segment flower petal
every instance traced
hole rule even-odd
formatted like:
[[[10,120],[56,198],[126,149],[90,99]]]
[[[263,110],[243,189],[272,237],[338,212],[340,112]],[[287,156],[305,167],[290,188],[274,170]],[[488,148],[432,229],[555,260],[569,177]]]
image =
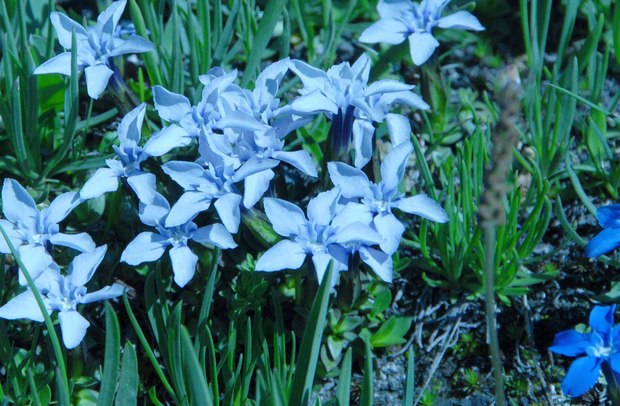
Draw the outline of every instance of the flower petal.
[[[588,338],[588,336],[575,330],[567,330],[556,334],[552,346],[548,349],[555,353],[571,357],[581,356],[586,354],[586,349],[593,344]]]
[[[369,189],[371,184],[366,175],[362,170],[340,162],[328,162],[328,169],[331,181],[336,186],[340,188],[342,196],[346,198],[352,198],[363,197]]]
[[[265,252],[258,260],[255,267],[255,271],[264,271],[268,272],[277,271],[285,269],[299,269],[307,256],[302,246],[295,242],[285,239],[277,243]]]
[[[392,214],[386,214],[384,215],[379,215],[374,218],[373,223],[377,231],[383,239],[380,245],[381,250],[385,252],[386,254],[391,255],[396,252],[400,244],[400,241],[405,229],[404,225]]]
[[[76,35],[76,39],[78,42],[82,39],[86,39],[88,37],[88,33],[84,27],[67,16],[61,13],[54,11],[50,13],[50,20],[55,29],[60,45],[66,49],[71,49],[72,45],[72,32],[75,31]],[[69,64],[69,70],[70,68],[70,62]]]
[[[377,10],[379,14],[382,19],[398,19],[411,13],[411,10],[414,6],[410,0],[380,0],[377,6]]]
[[[99,168],[86,182],[79,193],[82,200],[95,199],[106,193],[116,191],[118,188],[118,182],[119,178],[115,172],[111,169],[106,167],[107,168]]]
[[[359,250],[361,260],[365,263],[385,282],[391,283],[393,278],[393,262],[391,256],[390,256],[383,252],[369,247],[361,247]]]
[[[211,204],[211,196],[201,192],[196,192],[190,191],[184,193],[172,207],[165,220],[165,227],[173,227],[182,225],[193,219],[198,213],[208,210]]]
[[[197,242],[203,244],[210,244],[222,249],[230,249],[238,247],[231,234],[222,224],[217,223],[207,226],[201,227],[193,232],[192,239]]]
[[[71,52],[64,52],[58,55],[57,55],[46,61],[37,67],[33,72],[33,74],[49,74],[56,73],[61,74],[67,76],[71,76]]]
[[[218,198],[214,205],[222,223],[223,223],[227,230],[234,234],[238,231],[240,220],[240,207],[242,196],[235,193],[227,193]]]
[[[299,232],[299,227],[307,223],[305,215],[301,209],[297,205],[281,199],[271,198],[265,198],[263,201],[263,205],[267,216],[273,227],[274,231],[282,236],[289,237],[295,235]]]
[[[381,165],[381,176],[382,178],[380,183],[382,191],[385,197],[392,194],[397,190],[398,186],[404,175],[405,167],[413,148],[411,143],[403,143],[393,148],[391,152],[388,153]]]
[[[614,204],[606,206],[599,207],[596,214],[599,224],[604,228],[620,228],[620,204]]]
[[[13,223],[5,219],[0,219],[0,224],[4,230],[13,246],[16,248],[22,244],[22,238],[18,230]],[[11,253],[8,243],[5,241],[4,236],[0,233],[0,253],[6,254]]]
[[[367,164],[372,157],[373,145],[375,129],[370,121],[359,119],[354,120],[352,130],[355,149],[355,161],[354,163],[357,168],[361,168]]]
[[[67,280],[75,287],[84,286],[91,279],[104,257],[107,249],[106,245],[98,247],[90,253],[83,253],[75,257],[69,266]]]
[[[180,245],[181,246],[172,247],[169,253],[174,274],[174,281],[181,287],[185,286],[193,277],[195,273],[198,260],[198,258],[191,250],[188,246]]]
[[[608,253],[608,252],[617,248],[620,246],[620,230],[612,228],[608,228],[603,230],[598,234],[587,244],[585,252],[586,257],[594,257],[602,255]]]
[[[153,198],[149,201],[145,201],[141,200],[139,206],[139,216],[142,223],[153,227],[164,223],[166,217],[169,213],[170,207],[168,202],[162,195],[155,191],[148,196]]]
[[[151,42],[137,35],[133,35],[126,39],[122,39],[115,41],[115,47],[111,50],[110,55],[112,57],[124,54],[137,53],[141,53],[148,52],[154,49],[154,44]]]
[[[183,128],[175,124],[172,124],[153,135],[146,143],[143,150],[149,155],[154,157],[158,157],[163,155],[175,148],[188,146],[192,143],[193,139],[191,135]]]
[[[564,393],[572,397],[577,397],[582,395],[594,386],[600,374],[602,359],[588,356],[576,359],[571,365],[563,381],[561,386]]]
[[[104,64],[100,64],[96,65],[85,67],[85,74],[87,87],[87,91],[89,96],[94,99],[98,99],[103,92],[107,86],[110,78],[114,72]]]
[[[32,290],[28,290],[21,293],[13,298],[0,308],[0,318],[12,320],[24,318],[39,322],[44,322],[44,317],[39,308]]]
[[[477,18],[470,13],[462,10],[441,18],[437,22],[437,26],[441,28],[445,28],[462,29],[470,30],[481,31],[485,29],[480,23]]]
[[[58,313],[64,346],[68,349],[72,349],[78,346],[82,341],[90,324],[88,321],[75,310],[71,310],[67,311],[62,311]]]
[[[133,266],[138,265],[144,262],[151,262],[160,258],[169,244],[163,236],[150,232],[142,232],[130,242],[121,255],[121,261]]]
[[[297,151],[277,151],[272,154],[273,158],[283,161],[291,165],[304,173],[309,176],[314,177],[318,177],[317,166],[315,162],[308,152],[302,150]]]
[[[48,207],[42,210],[42,214],[44,215],[44,220],[46,224],[56,224],[64,220],[75,207],[81,203],[78,192],[67,192],[58,196],[52,201]]]
[[[380,244],[382,240],[381,236],[368,225],[357,221],[356,221],[337,230],[336,234],[332,237],[332,241],[342,245],[349,244],[362,244],[369,245]]]
[[[394,147],[407,142],[411,142],[411,132],[412,134],[411,126],[409,120],[404,116],[399,114],[389,113],[386,116],[386,122],[390,136],[391,142]]]
[[[419,194],[417,195],[401,199],[394,202],[393,206],[407,213],[418,215],[435,222],[444,223],[448,221],[449,217],[443,208],[435,201],[424,194]]]
[[[605,339],[603,340],[607,342],[614,324],[614,315],[616,308],[616,304],[608,306],[595,306],[591,311],[589,318],[589,324],[592,330],[600,334]]]
[[[334,114],[338,114],[338,107],[335,102],[331,100],[323,94],[318,90],[313,90],[293,100],[290,105],[293,111],[300,114],[309,113],[316,114],[322,112],[328,112]]]
[[[410,51],[412,59],[415,65],[423,65],[430,57],[434,53],[435,49],[439,46],[439,42],[429,33],[425,32],[414,32],[409,37]]]
[[[196,190],[199,186],[201,190],[205,190],[209,183],[204,177],[205,170],[201,165],[194,162],[176,161],[170,161],[161,166],[163,171],[185,190]],[[213,191],[214,193],[218,191],[218,187],[212,184]]]
[[[20,259],[31,278],[35,280],[44,272],[48,269],[53,266],[54,262],[51,256],[48,254],[43,246],[24,245],[19,247],[18,251]],[[20,268],[18,277],[20,285],[25,286],[27,285],[27,281],[23,273],[23,270]]]
[[[252,208],[260,199],[269,188],[270,183],[276,174],[271,169],[253,174],[245,178],[244,183],[244,189],[243,204],[245,208]]]
[[[380,19],[380,20],[371,25],[363,31],[359,38],[359,41],[365,43],[375,43],[400,44],[407,38],[408,30],[407,26],[402,21],[395,19]]]
[[[5,178],[2,191],[2,201],[3,213],[8,220],[14,223],[23,222],[25,217],[32,217],[36,218],[38,214],[38,210],[32,197],[28,193],[16,180],[9,178]]]
[[[153,97],[156,110],[161,118],[167,121],[176,122],[180,122],[183,117],[191,110],[191,105],[188,99],[183,95],[171,92],[161,86],[157,85],[153,87]]]
[[[341,195],[341,190],[337,187],[328,191],[320,193],[309,202],[307,212],[308,220],[313,221],[320,225],[329,225],[336,212],[336,207]]]
[[[98,301],[106,300],[122,296],[127,287],[120,284],[115,283],[110,285],[91,293],[87,293],[79,299],[79,303],[86,304]]]
[[[54,245],[58,245],[71,248],[77,250],[81,252],[92,252],[96,246],[90,235],[86,233],[70,234],[60,233],[56,233],[51,235],[49,241]]]

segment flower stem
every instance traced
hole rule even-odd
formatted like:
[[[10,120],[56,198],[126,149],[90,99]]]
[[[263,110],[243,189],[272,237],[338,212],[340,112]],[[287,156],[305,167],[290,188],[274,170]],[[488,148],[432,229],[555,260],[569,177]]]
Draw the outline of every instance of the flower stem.
[[[114,72],[110,79],[108,88],[116,106],[123,115],[128,113],[140,104],[140,102],[121,77],[117,69],[114,69]]]
[[[607,392],[608,396],[611,401],[613,406],[620,406],[620,389],[617,378],[610,366],[608,362],[603,362],[602,370],[607,382]]]

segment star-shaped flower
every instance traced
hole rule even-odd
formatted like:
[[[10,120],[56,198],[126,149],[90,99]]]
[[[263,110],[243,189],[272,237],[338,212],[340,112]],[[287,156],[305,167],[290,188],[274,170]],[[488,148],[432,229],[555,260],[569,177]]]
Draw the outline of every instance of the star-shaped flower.
[[[571,357],[579,357],[571,365],[562,383],[562,391],[572,397],[579,397],[594,386],[600,374],[603,364],[608,364],[614,374],[620,374],[620,326],[614,326],[614,316],[616,305],[608,306],[595,306],[591,312],[589,322],[592,331],[584,334],[574,330],[567,330],[556,334],[553,344],[549,350],[555,353]]]
[[[57,310],[64,344],[66,348],[71,349],[79,345],[83,339],[90,324],[77,310],[78,305],[114,298],[122,295],[125,288],[119,284],[110,285],[91,293],[87,293],[87,289],[84,285],[89,282],[97,268],[103,259],[106,251],[106,246],[101,246],[89,253],[84,253],[75,257],[68,269],[68,275],[61,275],[58,265],[52,261],[51,257],[42,258],[37,267],[45,270],[34,280],[37,287],[42,296],[48,315]],[[24,318],[39,322],[44,321],[44,317],[36,302],[33,291],[29,289],[15,297],[0,308],[0,317],[11,320]]]
[[[386,253],[390,255],[396,251],[400,243],[401,236],[405,229],[404,225],[392,214],[392,209],[398,209],[406,213],[415,214],[434,221],[442,223],[448,221],[448,216],[442,207],[436,202],[424,194],[407,197],[398,190],[398,186],[404,175],[405,167],[412,150],[411,143],[403,143],[392,150],[385,158],[381,165],[382,180],[376,184],[370,181],[362,170],[353,167],[339,162],[328,162],[328,169],[332,182],[342,190],[342,196],[347,199],[360,198],[362,202],[372,214],[374,226],[382,238],[381,249]]]
[[[67,192],[58,196],[46,207],[40,210],[28,192],[14,179],[5,178],[2,190],[2,204],[4,217],[0,222],[15,248],[24,245],[49,249],[49,244],[69,247],[82,252],[90,252],[96,247],[92,239],[87,233],[67,234],[60,232],[58,223],[65,219],[69,214],[81,201],[76,192]],[[11,253],[10,249],[4,238],[0,235],[0,253]]]
[[[444,28],[465,29],[477,31],[485,29],[471,13],[461,10],[444,17],[440,16],[450,0],[424,0],[420,3],[414,3],[409,0],[380,0],[377,7],[381,19],[369,27],[361,34],[359,41],[367,43],[375,43],[382,42],[390,44],[399,44],[409,38],[411,56],[415,65],[421,65],[427,61],[440,44],[431,33],[434,27]]]
[[[93,99],[97,99],[105,89],[111,77],[115,72],[112,58],[123,54],[148,52],[155,47],[152,43],[135,34],[126,39],[121,38],[119,33],[115,30],[126,4],[126,0],[114,2],[103,12],[99,15],[96,25],[86,28],[62,14],[57,12],[50,13],[50,19],[56,31],[60,44],[66,49],[72,49],[72,32],[75,32],[76,40],[78,69],[85,71],[88,95]],[[45,62],[35,70],[34,74],[60,73],[67,76],[71,76],[71,51],[66,51]]]

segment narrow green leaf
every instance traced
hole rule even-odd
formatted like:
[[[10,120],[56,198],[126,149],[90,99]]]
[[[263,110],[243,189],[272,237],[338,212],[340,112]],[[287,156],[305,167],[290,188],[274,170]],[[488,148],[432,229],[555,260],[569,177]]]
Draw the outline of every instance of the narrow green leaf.
[[[159,68],[158,59],[158,53],[157,48],[149,52],[144,53],[145,64],[151,85],[164,85]],[[131,19],[135,26],[137,34],[144,38],[149,39],[143,16],[138,5],[135,0],[130,0],[129,6],[130,9]]]
[[[183,350],[183,369],[187,377],[187,381],[189,388],[190,400],[190,404],[197,405],[202,405],[209,406],[213,405],[213,400],[210,389],[209,389],[204,372],[201,368],[190,338],[188,333],[185,327],[181,327],[180,331],[181,335],[180,340]]]
[[[413,346],[411,346],[407,353],[408,362],[407,363],[407,369],[406,376],[405,389],[402,406],[414,406],[415,382],[415,355]]]
[[[289,404],[294,405],[303,405],[308,404],[313,383],[320,349],[323,332],[325,326],[333,275],[333,261],[331,261],[328,270],[324,276],[312,306],[311,310],[304,333],[290,391]]]
[[[620,4],[615,2],[614,9],[612,30],[612,34],[614,51],[617,63],[620,65]]]
[[[361,339],[363,339],[365,348],[364,373],[360,396],[360,406],[373,406],[373,368],[372,363],[373,357],[370,340],[367,335]]]
[[[268,2],[258,26],[257,31],[254,37],[251,50],[249,55],[248,60],[241,83],[241,87],[247,87],[251,80],[255,78],[260,66],[262,56],[273,34],[274,29],[278,21],[287,2],[286,0],[272,0]]]
[[[134,345],[127,341],[124,348],[121,366],[119,385],[117,395],[115,399],[115,406],[132,406],[137,404],[138,387],[139,377],[136,351]]]
[[[118,319],[114,310],[110,303],[106,301],[105,305],[106,311],[105,315],[106,323],[105,353],[104,358],[104,364],[99,394],[97,402],[97,406],[111,406],[113,402],[118,378],[120,359],[120,329]]]
[[[350,404],[351,381],[352,369],[352,349],[350,346],[345,354],[345,355],[341,365],[341,369],[339,377],[336,397],[337,405],[340,406],[346,406]]]

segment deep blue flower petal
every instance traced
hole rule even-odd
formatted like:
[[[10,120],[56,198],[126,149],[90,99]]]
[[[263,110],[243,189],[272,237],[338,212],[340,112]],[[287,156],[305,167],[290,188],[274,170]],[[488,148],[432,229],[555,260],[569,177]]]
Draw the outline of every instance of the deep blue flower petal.
[[[586,357],[579,358],[572,363],[561,385],[564,393],[572,397],[577,397],[582,395],[594,386],[600,374],[602,359],[588,356]]]
[[[549,350],[558,354],[564,355],[572,357],[583,355],[586,353],[586,349],[592,344],[587,335],[576,331],[577,330],[567,330],[556,334],[553,344],[549,349]]]
[[[598,234],[588,243],[586,247],[585,254],[588,257],[594,257],[602,255],[607,253],[619,247],[620,245],[620,230],[613,228],[609,228],[603,230]]]
[[[614,322],[614,315],[616,308],[616,304],[609,306],[595,306],[592,310],[590,314],[589,321],[590,326],[592,330],[600,334],[605,342],[608,343],[613,326]]]
[[[620,204],[615,204],[611,205],[605,206],[597,208],[597,218],[600,225],[604,228],[620,228]]]

